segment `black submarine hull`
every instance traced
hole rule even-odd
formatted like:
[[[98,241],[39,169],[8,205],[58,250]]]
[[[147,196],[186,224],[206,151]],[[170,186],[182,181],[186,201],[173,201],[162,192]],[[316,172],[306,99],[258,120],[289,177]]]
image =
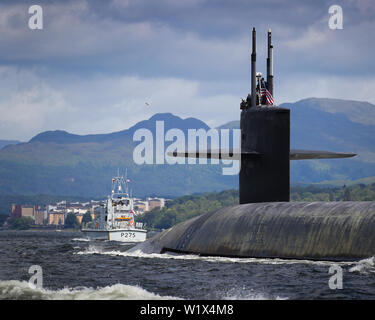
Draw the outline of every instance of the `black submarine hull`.
[[[264,258],[302,259],[338,261],[351,261],[370,257],[375,255],[375,202],[275,202],[271,203],[255,203],[226,207],[214,212],[202,215],[181,223],[159,234],[142,244],[142,251],[150,253],[163,253],[167,251],[212,256]]]

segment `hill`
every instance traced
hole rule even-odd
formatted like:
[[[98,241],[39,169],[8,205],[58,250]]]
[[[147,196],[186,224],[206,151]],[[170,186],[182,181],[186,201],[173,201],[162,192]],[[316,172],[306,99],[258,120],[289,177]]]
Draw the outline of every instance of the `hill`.
[[[16,140],[0,140],[0,150],[5,147],[5,146],[10,145],[21,143],[20,141]]]
[[[172,128],[178,128],[187,134],[187,129],[210,129],[203,121],[193,118],[182,119],[169,113],[153,115],[150,119],[142,121],[127,130],[106,134],[88,135],[76,135],[61,130],[43,132],[32,138],[29,142],[16,145],[9,145],[0,151],[0,194],[52,194],[56,195],[61,194],[85,197],[95,197],[104,196],[110,192],[111,179],[120,167],[122,174],[127,167],[129,176],[134,183],[131,187],[134,195],[140,197],[156,195],[167,197],[187,194],[191,193],[226,189],[228,185],[235,185],[237,178],[233,176],[221,177],[221,166],[175,165],[136,165],[133,160],[133,148],[140,142],[133,142],[133,133],[140,128],[149,129],[155,135],[156,121],[164,121],[165,132]]]
[[[155,195],[167,197],[173,197],[200,192],[219,191],[238,187],[238,176],[223,176],[219,165],[136,165],[133,160],[133,149],[139,143],[133,143],[133,133],[140,128],[146,128],[155,134],[155,124],[158,119],[164,121],[166,131],[172,128],[178,128],[186,133],[188,129],[206,129],[210,128],[203,121],[193,118],[182,119],[170,113],[156,114],[149,119],[140,122],[125,130],[104,134],[78,135],[59,130],[43,132],[32,138],[28,142],[5,146],[0,152],[0,194],[21,194],[30,195],[41,194],[66,195],[86,197],[102,197],[110,191],[111,177],[117,173],[117,169],[128,169],[128,174],[134,183],[132,185],[134,195],[140,197]],[[291,148],[326,150],[358,153],[357,157],[350,159],[291,161],[291,183],[321,183],[328,184],[332,181],[350,184],[351,181],[375,176],[375,124],[373,124],[375,106],[366,102],[351,101],[335,99],[323,99],[311,98],[292,103],[287,103],[280,105],[291,109]],[[232,121],[218,128],[239,128],[239,121]]]

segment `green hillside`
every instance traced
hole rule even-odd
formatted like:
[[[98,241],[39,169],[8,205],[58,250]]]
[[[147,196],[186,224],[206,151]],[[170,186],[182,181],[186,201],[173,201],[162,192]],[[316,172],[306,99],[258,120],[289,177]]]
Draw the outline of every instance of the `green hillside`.
[[[119,168],[123,173],[126,167],[132,182],[131,187],[135,196],[141,197],[153,195],[173,197],[200,192],[220,191],[238,187],[238,176],[222,176],[222,165],[136,165],[133,160],[133,150],[138,143],[133,142],[133,133],[140,128],[145,128],[154,133],[156,121],[164,121],[165,132],[171,128],[178,128],[186,133],[188,129],[206,129],[210,128],[201,120],[192,118],[182,119],[169,113],[155,115],[149,119],[140,122],[126,130],[104,134],[78,135],[59,130],[40,133],[26,143],[5,146],[0,152],[0,194],[18,194],[31,195],[40,194],[67,195],[85,197],[102,197],[109,193],[112,176],[116,174]],[[292,103],[286,103],[281,106],[291,108],[291,148],[348,152],[354,152],[358,154],[355,158],[348,159],[291,161],[291,184],[301,183],[306,184],[319,183],[340,185],[344,183],[349,184],[353,181],[375,176],[375,125],[368,119],[373,117],[375,106],[366,102],[311,98]],[[239,122],[232,121],[218,128],[239,128]]]
[[[81,136],[70,134],[64,131],[50,131],[39,134],[26,143],[8,146],[0,151],[0,194],[61,194],[84,197],[100,197],[110,193],[111,179],[119,169],[122,174],[127,170],[132,181],[131,186],[133,194],[138,197],[157,195],[167,197],[172,197],[191,193],[220,190],[236,185],[238,179],[234,176],[222,176],[220,165],[182,165],[154,164],[136,165],[133,160],[133,151],[138,142],[133,142],[133,134],[137,128],[146,128],[155,133],[155,121],[164,121],[165,131],[175,126],[185,132],[189,129],[209,129],[205,123],[197,119],[192,118],[182,119],[171,114],[158,114],[147,120],[143,121],[124,131],[105,134]]]

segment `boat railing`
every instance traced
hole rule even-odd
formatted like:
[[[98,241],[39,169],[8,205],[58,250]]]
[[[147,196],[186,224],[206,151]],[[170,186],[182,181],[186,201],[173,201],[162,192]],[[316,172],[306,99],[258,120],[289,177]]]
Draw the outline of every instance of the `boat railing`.
[[[112,226],[113,225],[109,225],[94,221],[90,221],[92,222],[88,222],[82,223],[82,229],[89,230],[103,230],[101,229],[115,230],[120,228],[129,229],[135,229],[133,228],[140,229],[144,229],[144,224],[141,222],[136,222],[135,225],[132,226],[127,224],[128,225],[121,225],[117,223],[116,223]]]
[[[82,229],[84,229],[97,230],[102,228],[101,223],[93,221],[89,222],[86,222],[82,224]]]

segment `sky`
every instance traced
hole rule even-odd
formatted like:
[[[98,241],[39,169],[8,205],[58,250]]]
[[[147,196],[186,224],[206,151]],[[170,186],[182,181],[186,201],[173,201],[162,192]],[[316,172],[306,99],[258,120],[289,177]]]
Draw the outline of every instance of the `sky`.
[[[365,101],[375,104],[375,65],[373,54],[375,50],[375,2],[371,0],[316,1],[284,0],[115,0],[108,1],[96,0],[29,1],[2,0],[0,4],[0,139],[13,139],[27,141],[40,132],[48,130],[64,130],[77,134],[107,133],[126,129],[156,113],[170,112],[183,118],[196,117],[215,127],[233,120],[239,120],[241,98],[245,98],[250,90],[250,71],[251,31],[254,26],[257,31],[257,70],[265,74],[267,30],[271,27],[274,47],[274,103],[294,102],[309,97],[336,98]],[[36,4],[43,8],[43,29],[29,29],[29,21],[33,14],[29,12],[29,7]],[[343,29],[333,29],[329,27],[331,5],[340,5],[343,13]]]

